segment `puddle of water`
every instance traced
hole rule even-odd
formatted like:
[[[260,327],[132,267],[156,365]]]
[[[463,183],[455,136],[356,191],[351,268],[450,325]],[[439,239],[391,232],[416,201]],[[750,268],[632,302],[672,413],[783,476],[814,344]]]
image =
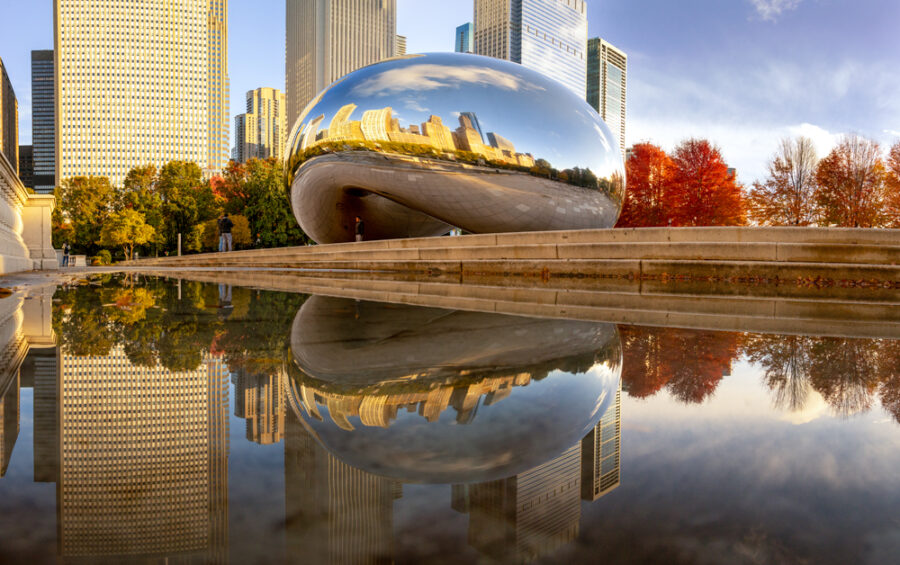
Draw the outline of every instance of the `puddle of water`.
[[[900,340],[720,332],[467,312],[148,278],[106,276],[57,289],[53,297],[0,305],[0,471],[0,562],[196,560],[206,562],[469,562],[482,560],[568,562],[651,562],[824,563],[875,562],[900,551]]]

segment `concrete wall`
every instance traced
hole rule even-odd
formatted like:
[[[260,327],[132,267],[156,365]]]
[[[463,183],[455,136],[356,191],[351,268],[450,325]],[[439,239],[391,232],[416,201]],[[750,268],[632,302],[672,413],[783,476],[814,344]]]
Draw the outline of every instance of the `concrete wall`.
[[[0,224],[0,274],[34,270],[50,270],[58,268],[55,254],[51,241],[51,214],[55,201],[53,195],[38,195],[28,194],[14,170],[4,156],[0,155]]]

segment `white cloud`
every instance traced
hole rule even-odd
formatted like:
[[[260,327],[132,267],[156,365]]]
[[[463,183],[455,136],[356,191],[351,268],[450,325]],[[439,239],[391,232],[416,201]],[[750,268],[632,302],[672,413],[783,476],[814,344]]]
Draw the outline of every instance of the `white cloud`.
[[[780,15],[784,12],[796,9],[802,0],[750,0],[760,17],[765,21],[775,22]]]
[[[545,90],[541,87],[528,82],[519,77],[509,73],[473,65],[454,67],[430,64],[415,64],[404,67],[388,70],[362,82],[353,88],[353,94],[362,96],[385,95],[408,91],[415,92],[428,91],[445,88],[458,88],[462,85],[491,86],[510,91],[529,90]]]
[[[797,126],[792,126],[787,129],[792,137],[797,137],[801,136],[806,137],[812,140],[817,154],[819,158],[825,157],[837,144],[841,134],[832,133],[818,126],[808,123],[804,123]]]
[[[886,134],[896,137],[900,137],[900,131],[897,130],[887,129],[882,131]]]

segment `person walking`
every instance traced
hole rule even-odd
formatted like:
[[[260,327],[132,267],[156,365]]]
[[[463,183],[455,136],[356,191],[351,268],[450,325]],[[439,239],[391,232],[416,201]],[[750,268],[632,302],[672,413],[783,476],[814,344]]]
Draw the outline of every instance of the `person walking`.
[[[69,263],[69,250],[70,250],[68,242],[64,242],[62,246],[63,255],[62,260],[62,267],[68,267]]]
[[[360,217],[356,215],[355,220],[355,241],[359,242],[363,241],[364,237],[364,224]]]
[[[227,213],[225,213],[219,222],[220,242],[220,252],[232,251],[232,229],[234,224],[229,218]]]

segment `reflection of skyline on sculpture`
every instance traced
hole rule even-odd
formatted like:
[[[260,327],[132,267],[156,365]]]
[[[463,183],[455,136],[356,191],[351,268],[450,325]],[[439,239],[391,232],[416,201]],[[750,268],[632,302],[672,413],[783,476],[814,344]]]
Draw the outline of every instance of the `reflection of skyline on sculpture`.
[[[323,244],[354,240],[348,224],[358,215],[367,226],[366,239],[433,236],[447,233],[452,225],[474,233],[533,231],[611,227],[616,221],[624,196],[624,167],[615,136],[587,103],[560,84],[520,65],[492,58],[454,53],[438,53],[390,59],[352,72],[322,91],[308,106],[295,125],[289,140],[286,177],[297,222],[312,239]]]

